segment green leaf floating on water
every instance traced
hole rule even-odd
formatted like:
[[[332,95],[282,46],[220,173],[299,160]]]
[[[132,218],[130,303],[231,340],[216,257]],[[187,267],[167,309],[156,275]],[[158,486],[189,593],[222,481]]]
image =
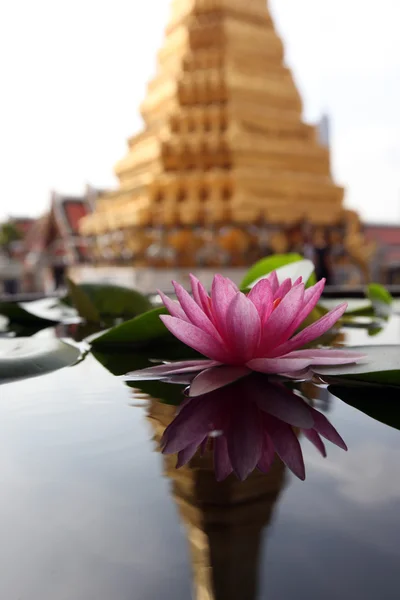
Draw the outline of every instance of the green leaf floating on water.
[[[368,286],[367,291],[367,296],[371,302],[373,308],[376,315],[382,318],[388,318],[392,313],[393,298],[387,289],[382,285],[373,283]]]
[[[116,326],[102,334],[94,337],[87,340],[95,351],[108,351],[112,350],[130,352],[133,350],[147,349],[147,358],[159,358],[169,360],[185,359],[200,356],[197,352],[187,346],[175,338],[166,328],[160,319],[160,315],[169,314],[166,308],[160,307],[147,312],[121,324]]]
[[[394,299],[386,288],[380,284],[372,283],[367,286],[366,295],[369,301],[358,308],[347,310],[345,316],[350,319],[354,317],[377,317],[380,319],[387,319],[391,316],[393,309],[393,303]]]
[[[101,319],[100,313],[91,299],[82,286],[77,285],[71,280],[67,278],[67,284],[69,293],[69,297],[73,305],[77,311],[80,317],[89,323],[98,323]]]
[[[89,322],[98,322],[103,318],[131,318],[147,311],[153,307],[149,299],[137,291],[117,285],[105,284],[76,284],[68,279],[69,296],[65,301],[74,305],[80,316]]]
[[[360,307],[348,309],[344,316],[346,318],[341,320],[345,320],[347,317],[351,323],[352,317],[374,317],[375,313],[374,309],[371,303],[363,301]]]
[[[347,384],[354,383],[370,383],[391,386],[400,386],[400,345],[378,345],[374,346],[360,346],[348,348],[351,350],[365,354],[367,358],[355,365],[344,365],[332,367],[324,366],[312,368],[316,373],[320,375],[329,383],[339,383],[344,380]],[[400,400],[400,389],[397,392]]]
[[[364,385],[351,386],[337,385],[331,385],[327,388],[333,395],[350,405],[376,420],[397,429],[400,429],[400,393],[398,388],[386,386]]]
[[[8,318],[10,322],[29,326],[35,324],[39,325],[40,323],[44,327],[54,325],[57,321],[39,316],[28,310],[29,306],[29,303],[24,303],[24,305],[14,302],[0,302],[0,314]]]
[[[115,346],[130,346],[128,347],[142,346],[156,340],[167,338],[171,335],[166,328],[160,319],[160,315],[169,314],[166,308],[162,307],[151,310],[132,319],[114,327],[91,341],[92,346],[95,348]]]
[[[139,353],[111,351],[99,351],[93,349],[91,353],[96,359],[99,362],[111,373],[116,376],[120,376],[124,375],[128,372],[146,368],[152,365],[146,353]]]
[[[301,274],[304,280],[308,280],[308,285],[314,285],[316,282],[315,275],[313,274],[314,268],[310,260],[305,260],[300,254],[294,253],[289,254],[279,254],[264,258],[259,261],[249,269],[241,283],[241,289],[247,289],[260,279],[266,276],[274,270],[279,270],[278,274],[283,279],[288,278],[297,279]]]
[[[13,381],[39,376],[62,368],[74,364],[78,359],[80,355],[80,350],[76,347],[54,338],[0,338],[0,383],[7,383]]]

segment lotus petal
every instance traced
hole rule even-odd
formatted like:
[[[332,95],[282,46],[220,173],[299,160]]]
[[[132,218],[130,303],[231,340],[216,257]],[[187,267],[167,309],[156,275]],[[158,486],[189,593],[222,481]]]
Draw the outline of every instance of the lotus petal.
[[[342,438],[337,431],[324,415],[318,411],[314,409],[312,409],[314,420],[314,429],[322,436],[329,441],[346,451],[348,450],[347,446]]]
[[[279,346],[274,349],[273,354],[275,356],[284,355],[303,346],[308,343],[317,339],[329,330],[345,312],[347,308],[347,303],[343,303],[328,313],[320,319],[296,335],[288,341]]]
[[[162,292],[163,291],[158,290],[158,294],[159,294],[162,300],[164,305],[167,309],[169,311],[170,315],[174,317],[179,318],[187,322],[191,322],[187,316],[181,306],[177,301],[172,300]]]
[[[313,429],[307,429],[309,430],[304,430],[303,433],[308,440],[316,447],[324,458],[327,456],[326,447],[318,433]]]
[[[233,471],[233,468],[229,458],[227,442],[225,436],[221,435],[214,439],[214,465],[216,476],[216,480],[220,482],[227,478]]]
[[[197,327],[208,333],[222,343],[222,340],[217,330],[204,311],[181,285],[176,282],[173,282],[176,294],[182,308],[190,322]]]
[[[260,380],[254,380],[248,384],[249,388],[248,392],[257,404],[261,410],[278,418],[289,424],[294,426],[308,429],[313,427],[314,421],[312,413],[309,406],[300,398],[282,385],[275,384],[269,384],[264,391]]]
[[[126,374],[123,378],[127,381],[157,380],[172,376],[190,373],[195,373],[221,364],[217,362],[209,360],[195,360],[191,361],[183,361],[168,363],[131,372]]]
[[[287,357],[267,358],[263,358],[253,359],[247,362],[246,366],[257,372],[271,374],[287,373],[301,371],[310,365],[310,358],[290,358],[289,354]]]
[[[298,328],[308,316],[316,306],[320,298],[325,285],[326,280],[322,279],[315,285],[305,290],[303,302],[303,306],[298,313],[295,318],[290,329],[286,332],[289,338]]]
[[[262,472],[267,473],[269,472],[271,468],[274,461],[275,455],[275,449],[270,437],[266,431],[264,431],[263,440],[263,445],[261,455],[257,466]]]
[[[169,331],[185,344],[213,360],[225,363],[230,362],[230,357],[227,351],[219,341],[209,334],[196,326],[171,316],[167,315],[160,315],[161,319]]]
[[[289,469],[298,477],[303,481],[305,478],[305,467],[301,448],[298,440],[291,426],[271,416],[265,417],[268,425],[268,432],[271,438],[277,453]]]
[[[180,468],[188,463],[193,457],[196,453],[199,446],[200,445],[196,442],[193,443],[189,445],[178,453],[178,458],[176,468]]]
[[[230,280],[225,278],[220,275],[215,275],[212,286],[211,300],[212,310],[215,320],[215,324],[222,336],[225,337],[227,334],[226,317],[229,306],[231,302],[236,295],[238,291],[236,287]]]
[[[288,332],[291,328],[291,326],[303,304],[304,292],[304,284],[291,288],[278,306],[272,313],[265,325],[259,350],[256,352],[261,356],[268,356],[268,351],[278,346],[288,339]]]
[[[232,352],[238,362],[243,364],[252,357],[259,343],[261,330],[261,323],[259,314],[255,306],[250,299],[246,297],[243,293],[238,292],[231,302],[226,315],[227,333],[227,341]]]
[[[206,394],[230,384],[247,375],[251,372],[247,367],[225,366],[218,366],[218,367],[207,369],[198,374],[192,382],[190,389],[189,394],[192,397]]]
[[[232,411],[228,442],[228,449],[230,461],[237,476],[243,481],[255,468],[260,459],[261,455],[263,439],[263,433],[259,416],[256,411],[250,409],[238,410],[237,405]]]
[[[214,403],[203,398],[194,398],[183,407],[169,426],[165,430],[161,443],[164,454],[171,454],[179,452],[194,444],[200,445],[208,434],[210,423],[213,419],[216,408]]]
[[[253,287],[248,296],[255,306],[259,314],[262,326],[266,322],[272,312],[273,308],[273,301],[274,297],[271,284],[268,279],[263,279],[257,284]]]

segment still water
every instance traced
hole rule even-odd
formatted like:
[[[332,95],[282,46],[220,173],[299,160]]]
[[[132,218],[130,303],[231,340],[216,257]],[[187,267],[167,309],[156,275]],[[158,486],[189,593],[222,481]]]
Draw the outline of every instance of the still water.
[[[0,599],[8,600],[151,600],[161,598],[177,600],[333,599],[394,600],[399,598],[400,528],[400,432],[373,420],[323,391],[317,403],[350,446],[347,454],[329,443],[327,460],[320,457],[307,440],[302,440],[307,472],[306,482],[299,481],[277,461],[269,475],[255,474],[242,484],[232,478],[217,484],[208,459],[195,459],[190,466],[175,470],[173,457],[164,458],[157,450],[157,441],[174,414],[174,408],[142,397],[109,372],[91,355],[78,365],[43,377],[0,386],[0,527],[2,542],[0,553]],[[385,331],[371,339],[363,329],[351,330],[346,340],[352,344],[377,344],[400,343],[400,317],[395,317]]]

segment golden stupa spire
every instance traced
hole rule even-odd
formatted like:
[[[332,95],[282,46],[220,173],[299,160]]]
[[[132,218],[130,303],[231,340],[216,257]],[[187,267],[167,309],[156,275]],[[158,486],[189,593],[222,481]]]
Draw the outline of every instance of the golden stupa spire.
[[[318,226],[337,224],[343,217],[343,190],[333,183],[330,172],[329,150],[318,142],[316,129],[302,121],[302,103],[291,72],[284,62],[283,44],[275,29],[265,0],[174,0],[164,44],[158,55],[158,70],[148,89],[141,111],[145,125],[143,131],[129,139],[127,155],[117,165],[115,170],[119,181],[118,189],[99,199],[96,212],[82,220],[81,232],[90,237],[122,231],[121,247],[131,247],[133,254],[139,254],[152,241],[143,230],[161,227],[173,233],[186,228],[185,248],[186,254],[195,235],[189,229],[198,226],[214,228],[224,225],[245,229],[261,221],[277,230],[305,220]]]

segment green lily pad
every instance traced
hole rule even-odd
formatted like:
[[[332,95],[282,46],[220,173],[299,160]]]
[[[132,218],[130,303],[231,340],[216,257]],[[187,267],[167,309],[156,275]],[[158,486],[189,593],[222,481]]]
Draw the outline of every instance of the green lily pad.
[[[39,318],[54,322],[54,323],[76,320],[77,314],[75,310],[71,307],[69,307],[62,303],[59,299],[49,298],[44,298],[36,301],[22,302],[21,301],[20,306],[31,314]]]
[[[74,364],[78,359],[80,355],[80,350],[76,347],[54,338],[0,338],[0,383],[7,383],[18,380],[34,377],[55,371],[64,367]]]
[[[357,364],[336,366],[318,366],[312,369],[318,374],[322,376],[328,383],[333,383],[342,381],[364,383],[371,383],[383,385],[400,386],[400,346],[396,345],[378,345],[376,346],[360,346],[348,348],[350,350],[367,355],[365,359]]]
[[[380,422],[400,430],[400,394],[398,388],[369,385],[356,386],[330,385],[328,389],[330,393],[367,415]]]
[[[393,305],[394,299],[386,288],[379,284],[374,283],[367,286],[366,295],[369,301],[361,306],[356,308],[347,310],[345,316],[350,319],[354,317],[368,317],[373,318],[375,317],[386,320],[390,317],[393,311]]]
[[[11,337],[30,337],[46,329],[53,329],[54,325],[53,323],[50,328],[48,323],[44,324],[40,322],[39,323],[25,324],[10,322],[7,330]]]
[[[368,286],[367,291],[367,296],[371,302],[373,308],[376,315],[382,318],[388,318],[392,314],[393,298],[387,289],[383,286],[379,284],[373,283]]]
[[[107,352],[105,351],[92,350],[91,354],[112,374],[117,376],[121,376],[131,371],[143,369],[148,367],[152,364],[146,354],[136,353],[131,353],[112,351]]]
[[[375,316],[375,312],[371,303],[367,302],[368,303],[363,303],[363,305],[359,307],[346,310],[345,317],[349,319],[350,320],[354,317],[373,317]]]
[[[132,319],[114,327],[91,341],[93,348],[116,346],[140,347],[156,340],[162,340],[172,337],[160,319],[160,315],[169,314],[166,308],[160,307],[142,314]]]
[[[89,296],[82,287],[77,285],[71,280],[67,278],[67,283],[69,292],[69,296],[73,305],[82,319],[89,323],[98,323],[101,319],[99,311]]]
[[[307,285],[313,285],[317,282],[313,273],[314,268],[311,261],[305,259],[299,254],[294,253],[290,254],[275,255],[262,259],[252,266],[246,274],[241,283],[241,289],[246,289],[253,286],[255,283],[276,269],[279,279],[289,278],[296,279],[301,275],[308,281]]]
[[[382,330],[382,321],[377,319],[375,316],[371,318],[369,317],[349,317],[346,312],[345,314],[340,320],[340,325],[348,329],[366,329],[372,331],[378,329]]]
[[[369,337],[375,337],[382,333],[382,332],[384,329],[384,327],[383,327],[378,324],[374,322],[370,322],[372,323],[368,326],[367,331]]]
[[[114,327],[102,334],[91,336],[85,340],[92,345],[93,351],[108,352],[112,350],[118,352],[132,352],[139,353],[142,349],[146,349],[146,358],[172,360],[196,358],[202,356],[194,350],[174,337],[166,328],[159,317],[163,314],[169,314],[166,308],[160,307]]]
[[[44,326],[51,326],[59,322],[54,320],[40,316],[28,310],[29,303],[24,303],[24,305],[14,302],[0,302],[0,315],[4,316],[11,322],[25,325],[40,324]]]
[[[82,284],[78,285],[68,279],[69,295],[65,302],[73,304],[81,317],[89,322],[98,322],[103,318],[131,318],[150,310],[152,305],[148,298],[137,291],[117,285],[105,284]]]

